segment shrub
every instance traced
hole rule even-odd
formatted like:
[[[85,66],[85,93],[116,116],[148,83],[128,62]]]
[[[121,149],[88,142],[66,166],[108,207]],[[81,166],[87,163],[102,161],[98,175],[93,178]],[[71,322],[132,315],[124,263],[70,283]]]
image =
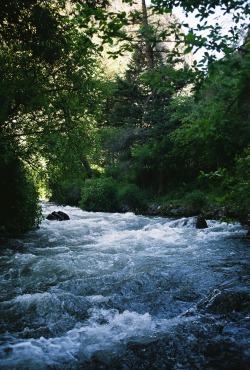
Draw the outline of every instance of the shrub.
[[[92,179],[86,180],[84,187],[82,189],[80,204],[81,208],[87,211],[102,212],[115,212],[119,210],[118,200],[117,193],[117,188],[116,183],[112,179],[108,178],[100,178],[98,179]]]
[[[146,208],[146,204],[143,198],[143,196],[141,190],[134,184],[125,184],[125,185],[121,187],[118,193],[120,208],[121,206],[121,210],[127,210],[136,212],[141,211],[142,211]]]
[[[236,159],[236,174],[232,177],[230,189],[226,195],[225,194],[224,200],[229,208],[234,209],[238,215],[242,219],[246,219],[249,217],[250,203],[250,149],[245,149],[242,156],[238,156]]]
[[[188,207],[199,210],[207,205],[208,202],[205,193],[200,190],[194,190],[185,197],[185,200]]]
[[[51,186],[52,194],[52,195],[49,200],[58,204],[64,204],[72,206],[78,206],[81,198],[81,194],[82,188],[84,184],[84,181],[80,180],[66,180],[59,184]]]
[[[21,161],[17,157],[13,156],[0,163],[0,192],[1,196],[0,201],[0,207],[1,211],[0,216],[0,231],[4,233],[9,233],[13,234],[18,233],[22,233],[38,226],[42,218],[39,204],[38,193],[35,187],[32,179]]]

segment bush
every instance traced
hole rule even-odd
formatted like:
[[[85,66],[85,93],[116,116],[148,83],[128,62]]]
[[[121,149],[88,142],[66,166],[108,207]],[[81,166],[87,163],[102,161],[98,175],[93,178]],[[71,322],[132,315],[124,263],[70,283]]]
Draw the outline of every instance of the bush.
[[[230,189],[224,198],[224,202],[226,203],[228,207],[234,210],[237,214],[238,218],[244,221],[249,218],[250,202],[250,150],[245,148],[243,155],[236,158],[236,172],[234,176],[231,180],[231,184]]]
[[[143,198],[143,196],[141,190],[134,184],[126,184],[120,188],[119,193],[118,191],[119,202],[121,209],[121,210],[128,211],[132,211],[137,212],[142,211],[146,209],[146,204]]]
[[[3,233],[12,233],[10,234],[22,233],[38,226],[42,218],[39,204],[38,193],[28,172],[19,158],[12,156],[0,164],[0,191],[1,195],[0,202],[0,207],[1,211],[0,216],[0,231]]]
[[[55,185],[51,185],[52,195],[49,200],[58,204],[64,204],[72,206],[78,206],[81,199],[81,194],[82,188],[84,184],[84,181],[80,180],[68,180],[64,181],[60,184]]]
[[[207,198],[205,194],[205,193],[200,190],[194,190],[185,197],[185,201],[188,207],[198,210],[199,210],[206,206],[208,202]]]
[[[86,211],[103,212],[115,212],[119,210],[117,191],[117,185],[112,179],[108,178],[100,178],[98,179],[92,179],[86,180],[85,184],[82,190],[80,203],[80,207]]]

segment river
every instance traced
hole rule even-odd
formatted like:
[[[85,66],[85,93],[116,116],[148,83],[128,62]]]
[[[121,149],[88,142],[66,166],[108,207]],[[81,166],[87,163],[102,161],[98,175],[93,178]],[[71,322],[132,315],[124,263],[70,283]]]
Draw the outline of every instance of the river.
[[[0,369],[35,369],[80,369],[137,370],[141,369],[192,370],[199,369],[250,370],[250,245],[246,230],[238,223],[230,224],[208,220],[208,228],[201,230],[194,228],[194,218],[172,219],[140,216],[129,213],[121,214],[85,212],[75,207],[57,207],[50,203],[43,203],[44,216],[55,210],[62,210],[69,215],[70,221],[57,222],[44,219],[39,229],[28,233],[16,242],[2,248],[0,254],[0,316],[1,326]]]

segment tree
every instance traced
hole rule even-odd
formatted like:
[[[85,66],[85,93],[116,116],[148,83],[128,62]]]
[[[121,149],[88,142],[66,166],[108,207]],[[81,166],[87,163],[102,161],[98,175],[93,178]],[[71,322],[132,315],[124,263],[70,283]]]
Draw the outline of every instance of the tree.
[[[160,51],[159,46],[162,41],[161,37],[163,26],[159,27],[159,17],[149,12],[143,0],[130,14],[136,24],[129,32],[133,33],[134,51],[124,76],[118,76],[114,84],[112,92],[108,98],[105,118],[106,124],[101,130],[103,146],[106,153],[106,169],[109,175],[112,174],[117,180],[123,176],[123,180],[135,182],[140,186],[153,187],[156,192],[161,192],[165,170],[163,162],[164,151],[170,145],[166,135],[173,129],[166,111],[172,96],[183,89],[193,78],[191,70],[185,65],[180,66],[180,60],[172,60],[169,64],[167,57],[169,52],[166,47]],[[112,159],[108,163],[107,158]],[[174,65],[178,63],[178,68]]]
[[[151,176],[155,188],[164,189],[163,184],[169,172],[174,173],[176,164],[185,169],[189,179],[195,178],[200,170],[214,171],[220,165],[230,167],[236,154],[240,157],[242,149],[246,146],[247,124],[249,116],[247,92],[249,88],[249,59],[248,40],[239,46],[237,29],[231,27],[230,36],[222,37],[220,25],[199,24],[196,30],[190,29],[186,35],[178,24],[170,24],[168,28],[157,30],[153,15],[171,12],[176,5],[182,5],[185,11],[193,11],[198,3],[198,16],[205,20],[214,10],[216,6],[222,6],[226,12],[235,11],[233,17],[235,22],[239,22],[250,13],[247,1],[153,1],[150,13],[142,0],[140,10],[136,9],[128,14],[124,11],[114,11],[108,7],[109,1],[75,1],[53,0],[49,2],[41,0],[2,0],[0,6],[0,99],[1,189],[3,194],[8,194],[8,201],[3,203],[3,213],[8,213],[8,220],[12,220],[17,207],[27,210],[26,214],[19,213],[20,225],[16,228],[21,231],[38,224],[37,196],[30,184],[36,181],[29,176],[40,167],[50,171],[48,182],[54,193],[64,188],[65,181],[83,181],[94,174],[90,161],[95,156],[98,146],[97,121],[103,133],[103,121],[109,126],[105,133],[112,141],[112,148],[105,141],[105,148],[112,152],[112,163],[129,164],[128,178],[142,185]],[[136,45],[136,52],[125,76],[119,78],[109,100],[109,110],[103,116],[106,86],[105,77],[98,60],[106,45],[116,45],[118,41],[120,50],[116,48],[108,50],[109,55],[115,58]],[[201,65],[206,66],[206,74],[195,65],[191,68],[174,68],[179,59],[194,48],[205,46],[210,50],[224,50],[225,58],[218,63],[207,53]],[[174,111],[173,102],[187,84],[195,81],[194,77],[206,82],[195,99],[191,112],[183,119],[181,110]],[[170,35],[174,35],[176,47],[163,52],[157,47]],[[125,31],[132,21],[141,22],[135,38]],[[241,136],[232,137],[237,123],[237,115],[242,116]],[[0,224],[5,230],[14,231],[11,225],[2,219]],[[205,38],[196,35],[196,31],[209,30],[210,34]],[[214,144],[219,155],[216,165],[212,158]],[[14,177],[8,176],[15,160],[17,164]],[[215,105],[209,94],[214,94],[219,101]],[[29,211],[32,215],[27,224],[23,222]],[[105,152],[101,150],[100,161],[105,162]],[[232,105],[227,112],[228,97]],[[217,88],[221,85],[231,85],[226,88]],[[133,0],[123,0],[129,4],[133,4]],[[17,183],[22,184],[22,192]]]
[[[170,135],[170,137],[173,147],[168,160],[176,163],[179,171],[182,175],[182,181],[193,181],[201,174],[203,179],[211,179],[218,178],[225,183],[228,182],[228,176],[236,182],[235,161],[244,156],[249,144],[249,95],[246,88],[249,84],[249,55],[247,52],[243,57],[240,53],[236,53],[226,60],[218,61],[214,66],[213,70],[206,79],[200,92],[193,97],[189,97],[183,102],[180,110],[179,105],[175,105],[176,115],[181,122],[181,126]],[[185,109],[185,103],[190,109]]]
[[[212,63],[216,58],[214,51],[219,52],[223,52],[225,56],[228,56],[241,48],[240,41],[239,25],[246,33],[248,26],[248,19],[250,11],[249,2],[246,0],[215,0],[208,0],[190,1],[186,0],[182,1],[176,0],[151,0],[152,6],[155,12],[160,12],[161,14],[165,12],[173,12],[175,7],[181,7],[186,14],[191,13],[196,13],[196,18],[199,19],[199,23],[195,29],[191,28],[186,22],[181,24],[189,30],[185,35],[178,25],[171,30],[176,33],[180,43],[184,43],[186,46],[185,53],[189,52],[193,50],[196,51],[202,47],[206,48],[207,52],[201,62],[200,66],[207,66],[207,62]],[[219,24],[218,22],[208,23],[208,17],[214,14],[219,9],[225,14],[230,14],[232,19],[230,27],[226,32],[223,32],[223,25]],[[206,31],[206,36],[201,35],[201,31]]]
[[[19,224],[26,225],[23,229],[17,225],[17,231],[27,230],[28,224],[23,222],[24,218],[28,219],[27,214],[22,211],[29,200],[30,194],[28,188],[21,193],[20,189],[17,185],[19,170],[23,177],[32,182],[31,173],[45,166],[51,170],[51,178],[55,179],[54,173],[60,179],[64,176],[70,176],[75,169],[79,176],[90,176],[91,171],[87,156],[90,152],[95,117],[99,114],[99,101],[100,83],[96,77],[98,68],[94,50],[90,45],[88,36],[79,32],[67,16],[65,2],[54,0],[50,2],[45,2],[41,0],[19,1],[12,0],[11,5],[5,1],[1,2],[0,11],[0,40],[1,44],[0,61],[1,78],[0,85],[0,144],[5,149],[1,151],[2,172],[2,194],[9,195],[2,211],[6,218],[15,220],[13,213],[17,212],[13,195],[9,188],[18,189],[16,196],[20,195],[19,204]],[[11,167],[14,162],[8,158],[15,158],[18,163],[16,176],[10,178],[7,174],[11,171]],[[2,219],[2,227],[7,231],[14,231],[15,227],[8,226]],[[33,201],[35,210],[38,197],[34,195],[29,201]],[[30,222],[30,227],[38,224],[35,222]],[[33,213],[31,218],[40,218]],[[76,165],[73,170],[72,162]]]

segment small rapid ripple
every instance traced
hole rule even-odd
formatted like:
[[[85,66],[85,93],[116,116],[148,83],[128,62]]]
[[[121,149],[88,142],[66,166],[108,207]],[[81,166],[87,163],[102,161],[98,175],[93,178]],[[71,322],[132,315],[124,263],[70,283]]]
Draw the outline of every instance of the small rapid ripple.
[[[2,251],[0,258],[0,322],[1,326],[0,369],[186,369],[238,369],[247,370],[250,362],[250,335],[249,240],[240,224],[231,224],[208,221],[209,227],[203,230],[194,229],[194,218],[185,218],[177,220],[154,217],[137,216],[132,213],[121,214],[87,213],[75,207],[62,207],[63,211],[70,215],[70,220],[62,222],[44,220],[40,228],[27,234],[16,249],[7,245]],[[43,209],[45,215],[58,208],[45,202]]]

